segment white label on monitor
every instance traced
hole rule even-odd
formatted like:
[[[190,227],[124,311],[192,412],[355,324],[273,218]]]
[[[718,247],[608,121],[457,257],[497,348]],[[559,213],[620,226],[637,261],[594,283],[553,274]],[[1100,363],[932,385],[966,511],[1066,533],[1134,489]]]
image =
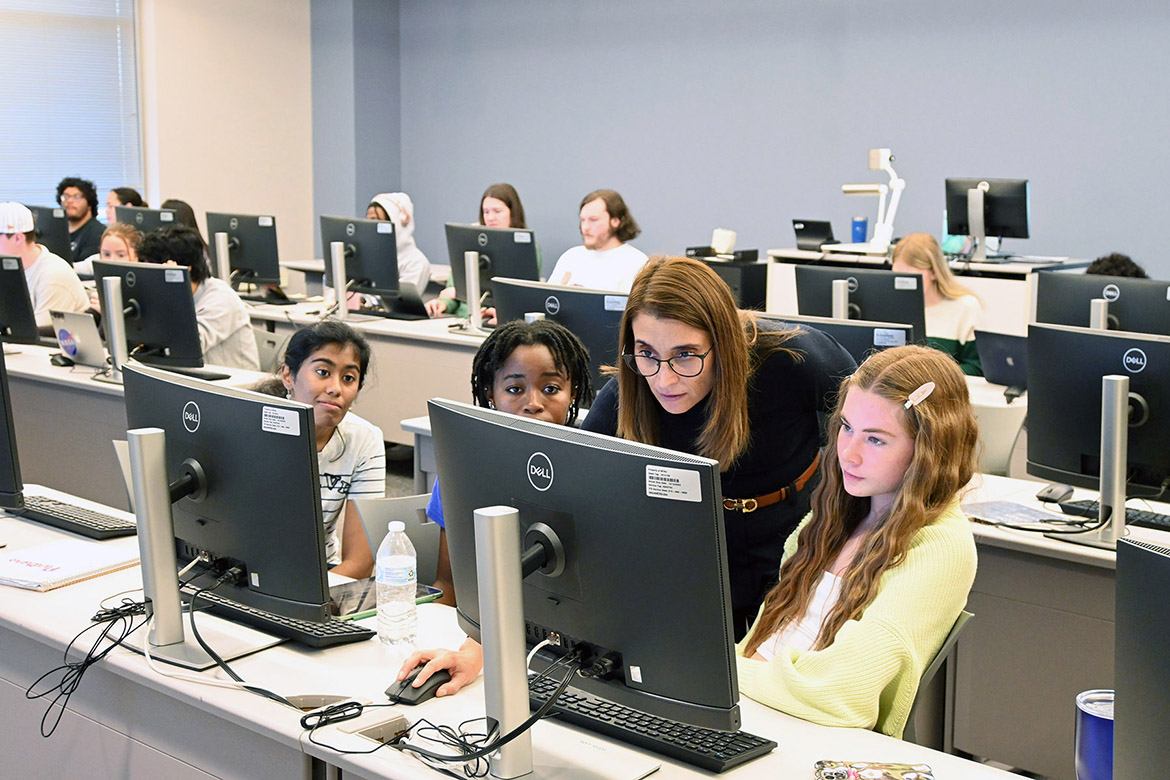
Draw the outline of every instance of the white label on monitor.
[[[629,671],[631,680],[637,683],[641,683],[643,682],[641,670],[640,666],[636,665],[629,666]]]
[[[273,216],[258,216],[258,227],[272,227],[274,223]]]
[[[161,211],[159,216],[160,218],[160,222],[170,222],[174,221],[174,213],[167,211]]]
[[[604,296],[604,311],[624,311],[626,307],[628,296],[610,295]]]
[[[260,585],[260,579],[258,573],[253,571],[249,573],[250,579],[250,583],[253,588],[258,588]]]
[[[532,241],[532,234],[529,232],[516,232],[514,235],[514,243],[523,244],[530,244]]]
[[[182,283],[184,280],[184,272],[180,269],[166,269],[164,272],[164,282],[169,283]]]
[[[906,343],[905,337],[906,333],[903,329],[883,328],[874,328],[873,345],[876,347],[884,347],[904,346]]]
[[[3,270],[10,270],[14,271],[20,269],[21,265],[19,259],[14,257],[3,257]]]
[[[692,502],[698,502],[702,500],[702,493],[699,472],[693,470],[672,468],[652,465],[646,465],[646,497]]]
[[[299,414],[295,411],[268,406],[264,406],[262,410],[261,424],[263,431],[293,436],[300,436]]]
[[[54,208],[52,212],[53,213],[53,217],[57,218],[59,217],[63,218],[65,215],[63,208]]]
[[[393,222],[378,222],[376,229],[377,233],[384,234],[393,234]]]
[[[918,288],[918,275],[911,275],[909,276],[903,276],[895,277],[894,282],[894,286],[896,290],[913,290]]]

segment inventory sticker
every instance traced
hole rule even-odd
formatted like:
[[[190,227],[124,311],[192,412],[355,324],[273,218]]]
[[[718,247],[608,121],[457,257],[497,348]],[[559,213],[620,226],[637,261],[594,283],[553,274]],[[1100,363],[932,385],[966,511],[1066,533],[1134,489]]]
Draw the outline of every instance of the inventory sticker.
[[[699,473],[693,470],[672,468],[660,466],[646,465],[646,497],[692,502],[698,502],[702,500],[702,493]]]
[[[914,275],[915,276],[899,276],[894,278],[894,286],[896,290],[913,290],[918,288],[918,276]]]
[[[300,436],[299,416],[297,412],[276,407],[264,406],[262,410],[261,424],[263,431],[293,436]]]
[[[604,296],[604,311],[624,311],[627,304],[628,296],[610,295]]]

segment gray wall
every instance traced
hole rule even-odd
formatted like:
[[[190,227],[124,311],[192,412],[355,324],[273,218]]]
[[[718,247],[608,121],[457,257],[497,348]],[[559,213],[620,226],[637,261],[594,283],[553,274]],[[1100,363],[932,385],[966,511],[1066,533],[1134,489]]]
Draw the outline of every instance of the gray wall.
[[[1086,257],[1113,250],[1128,251],[1157,275],[1170,279],[1170,257],[1159,249],[1168,223],[1158,185],[1170,179],[1165,138],[1170,116],[1170,3],[988,0],[973,4],[931,0],[779,2],[773,0],[533,2],[521,0],[408,0],[383,6],[400,17],[400,39],[382,41],[385,57],[401,56],[401,185],[416,200],[419,244],[436,261],[445,258],[442,222],[473,219],[483,187],[503,179],[516,185],[547,257],[577,242],[576,214],[579,197],[598,186],[620,190],[645,231],[634,243],[650,253],[706,243],[714,226],[736,229],[742,248],[791,246],[791,218],[830,218],[841,235],[853,214],[874,214],[876,200],[842,196],[839,184],[883,180],[865,167],[868,147],[891,146],[898,172],[908,183],[894,232],[940,231],[945,176],[1029,177],[1032,188],[1032,240],[1007,242],[1005,250]],[[371,132],[371,120],[357,112],[358,136]],[[318,39],[318,0],[314,4],[314,69]],[[358,173],[370,162],[358,151]]]
[[[313,0],[311,6],[313,122],[314,213],[363,216],[373,194],[401,189],[400,75],[398,2],[394,0]],[[314,226],[314,252],[321,253],[319,223]]]

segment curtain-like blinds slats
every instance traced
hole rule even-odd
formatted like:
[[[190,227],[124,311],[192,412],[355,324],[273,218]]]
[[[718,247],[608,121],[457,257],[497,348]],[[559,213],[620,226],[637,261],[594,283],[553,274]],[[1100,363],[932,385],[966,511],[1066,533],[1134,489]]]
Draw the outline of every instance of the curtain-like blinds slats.
[[[55,205],[55,186],[64,176],[80,176],[96,182],[101,207],[98,214],[104,221],[104,198],[109,189],[125,185],[143,190],[133,0],[0,0],[0,28],[4,33],[0,53],[0,70],[8,87],[0,128],[0,200],[14,200],[33,205]]]

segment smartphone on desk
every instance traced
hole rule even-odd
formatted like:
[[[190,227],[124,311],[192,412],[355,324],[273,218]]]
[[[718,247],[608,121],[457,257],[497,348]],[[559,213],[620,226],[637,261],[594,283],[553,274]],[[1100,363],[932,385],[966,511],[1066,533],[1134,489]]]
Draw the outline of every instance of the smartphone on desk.
[[[930,767],[924,764],[903,764],[868,762],[818,761],[815,766],[816,772],[814,776],[816,780],[933,780],[934,776]]]

